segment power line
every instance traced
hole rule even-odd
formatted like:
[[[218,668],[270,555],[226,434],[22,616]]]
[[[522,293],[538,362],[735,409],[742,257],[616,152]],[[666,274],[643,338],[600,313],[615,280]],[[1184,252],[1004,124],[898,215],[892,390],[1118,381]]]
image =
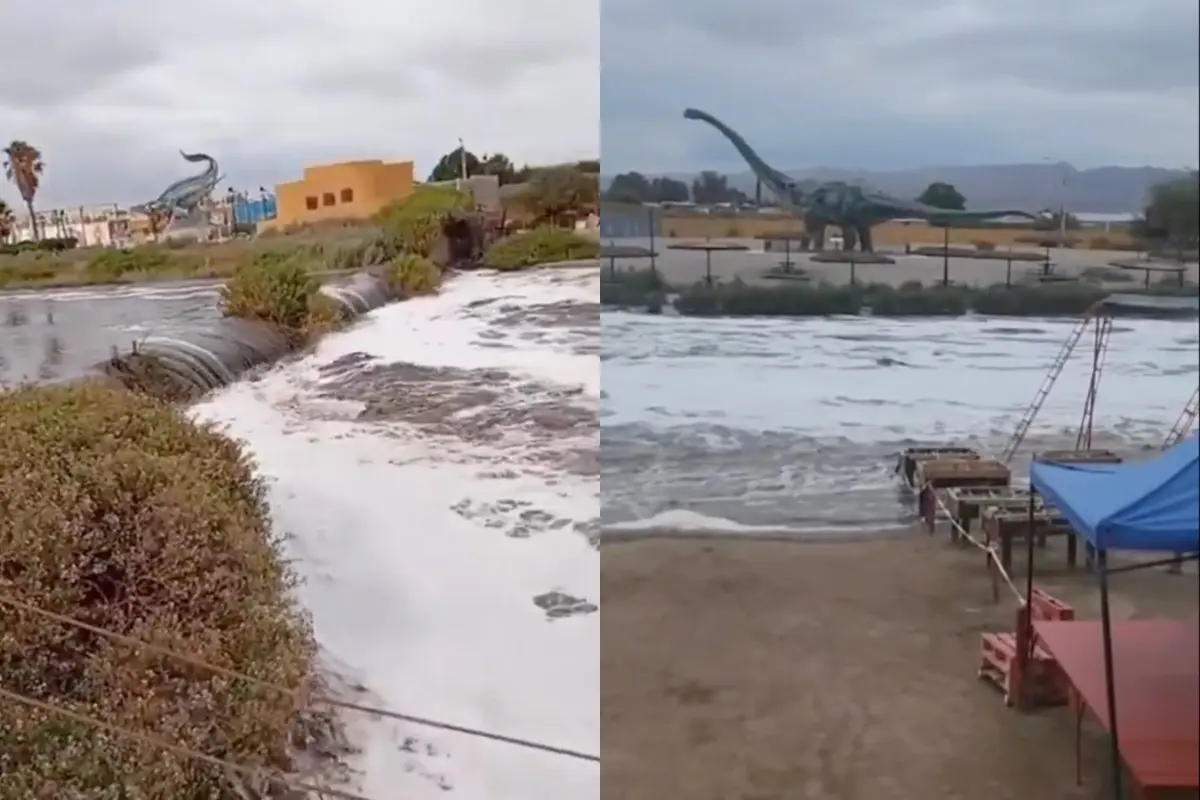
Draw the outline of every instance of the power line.
[[[310,699],[329,706],[405,722],[416,725],[489,740],[575,759],[599,763],[601,756],[569,748],[551,745],[531,740],[468,727],[323,696],[308,698],[287,687],[227,668],[212,664],[201,659],[113,631],[0,594],[0,604],[25,611],[59,623],[80,629],[135,648],[165,656],[234,680],[241,680],[301,701]]]
[[[341,800],[372,800],[364,795],[290,779],[275,769],[247,767],[170,742],[161,737],[110,723],[21,694],[0,687],[0,698],[93,727],[146,744],[163,749],[178,755],[222,768],[255,780],[266,773],[290,789],[314,792],[319,796],[337,798]]]

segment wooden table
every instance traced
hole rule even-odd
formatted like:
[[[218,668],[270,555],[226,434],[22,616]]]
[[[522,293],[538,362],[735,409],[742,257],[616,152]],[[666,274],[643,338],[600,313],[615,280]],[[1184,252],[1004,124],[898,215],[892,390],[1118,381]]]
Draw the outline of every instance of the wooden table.
[[[689,251],[703,251],[705,255],[706,270],[705,275],[705,283],[709,286],[713,286],[712,267],[712,252],[747,252],[750,248],[744,245],[730,244],[696,243],[667,244],[667,249]]]
[[[1151,278],[1154,273],[1161,273],[1167,275],[1175,275],[1179,286],[1184,287],[1187,269],[1186,265],[1173,265],[1157,263],[1148,263],[1124,261],[1126,262],[1111,262],[1110,265],[1124,270],[1141,271],[1145,274],[1144,285],[1148,289],[1151,285]]]
[[[1112,622],[1113,674],[1121,756],[1143,800],[1200,791],[1200,629],[1195,621],[1161,620],[1130,620]],[[1099,620],[1073,621],[1034,621],[1033,626],[1040,645],[1054,657],[1070,686],[1071,707],[1075,715],[1076,778],[1081,783],[1081,725],[1084,712],[1089,710],[1105,729],[1111,732],[1104,672],[1102,629]]]

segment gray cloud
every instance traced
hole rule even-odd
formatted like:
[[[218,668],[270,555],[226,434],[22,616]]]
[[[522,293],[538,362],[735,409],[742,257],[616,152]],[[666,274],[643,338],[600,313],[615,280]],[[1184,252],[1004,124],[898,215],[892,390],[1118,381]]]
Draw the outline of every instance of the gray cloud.
[[[486,0],[462,0],[418,7],[373,0],[294,0],[286,4],[214,0],[200,6],[144,0],[123,0],[120,15],[102,4],[50,4],[19,0],[6,6],[0,64],[0,139],[26,139],[42,149],[47,167],[38,203],[42,206],[140,202],[194,168],[179,159],[179,149],[208,151],[218,158],[231,186],[254,189],[297,177],[305,164],[356,158],[413,158],[422,174],[462,137],[472,149],[505,152],[519,162],[539,163],[596,156],[598,149],[598,13],[594,4],[528,0],[502,5]],[[4,184],[0,197],[15,203],[15,189]]]
[[[682,120],[682,108],[696,105],[728,121],[779,167],[827,165],[879,169],[945,164],[1027,162],[1066,159],[1083,166],[1108,163],[1178,166],[1197,163],[1200,120],[1197,5],[1168,0],[1102,0],[1049,3],[1039,0],[878,0],[734,3],[730,0],[605,0],[602,21],[602,152],[606,173],[637,168],[656,171],[742,168],[736,154],[712,129]]]

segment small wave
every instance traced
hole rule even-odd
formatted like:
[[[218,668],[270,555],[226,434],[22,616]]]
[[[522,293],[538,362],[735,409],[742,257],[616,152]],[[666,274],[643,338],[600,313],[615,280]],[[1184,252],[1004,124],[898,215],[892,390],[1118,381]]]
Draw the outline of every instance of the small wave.
[[[883,521],[878,524],[864,524],[801,526],[749,525],[719,517],[710,516],[687,510],[676,509],[663,512],[646,519],[606,525],[601,534],[601,542],[676,536],[692,538],[741,538],[771,540],[785,539],[808,540],[856,538],[873,535],[903,533],[910,525]]]

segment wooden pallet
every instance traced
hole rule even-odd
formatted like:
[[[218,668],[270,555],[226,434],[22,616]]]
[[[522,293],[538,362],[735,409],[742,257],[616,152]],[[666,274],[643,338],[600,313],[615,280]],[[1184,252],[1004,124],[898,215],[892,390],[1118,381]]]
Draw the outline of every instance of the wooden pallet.
[[[1048,620],[1072,620],[1076,617],[1073,608],[1041,590],[1035,589],[1029,601],[1018,610],[1016,633],[989,633],[981,635],[981,654],[978,677],[996,686],[1003,692],[1006,705],[1022,707],[1031,704],[1036,707],[1062,705],[1068,702],[1068,683],[1053,656],[1034,641],[1031,646],[1027,637],[1032,635],[1029,619]],[[1024,650],[1031,653],[1023,671],[1018,656]]]
[[[1027,508],[1030,500],[1030,490],[1015,487],[975,486],[956,486],[947,488],[944,493],[947,509],[952,517],[966,531],[970,531],[974,520],[980,518],[983,510],[989,508],[1001,508],[1012,510]],[[1038,495],[1034,497],[1035,508],[1044,505],[1042,497]],[[951,538],[956,538],[954,533]]]
[[[999,461],[977,458],[964,460],[946,459],[918,462],[915,475],[916,485],[920,487],[919,502],[919,513],[930,533],[935,529],[938,508],[937,491],[953,487],[1008,487],[1011,479],[1011,473],[1008,467]]]
[[[920,462],[943,459],[969,460],[982,458],[980,454],[972,448],[953,446],[943,446],[941,447],[915,447],[906,449],[900,454],[897,471],[908,486],[916,489],[919,485],[915,483],[917,466]]]
[[[1062,464],[1079,464],[1122,463],[1123,459],[1112,451],[1104,449],[1090,449],[1086,450],[1063,450],[1047,451],[1035,454],[1034,461],[1045,463]]]
[[[1031,533],[1029,509],[1006,509],[1001,507],[985,508],[982,515],[982,525],[987,543],[1000,542],[1000,564],[1006,572],[1012,569],[1013,540],[1026,541]],[[1076,566],[1078,541],[1068,521],[1059,509],[1044,505],[1039,508],[1035,506],[1033,515],[1032,534],[1038,547],[1044,547],[1050,537],[1063,536],[1067,538],[1067,566]]]

